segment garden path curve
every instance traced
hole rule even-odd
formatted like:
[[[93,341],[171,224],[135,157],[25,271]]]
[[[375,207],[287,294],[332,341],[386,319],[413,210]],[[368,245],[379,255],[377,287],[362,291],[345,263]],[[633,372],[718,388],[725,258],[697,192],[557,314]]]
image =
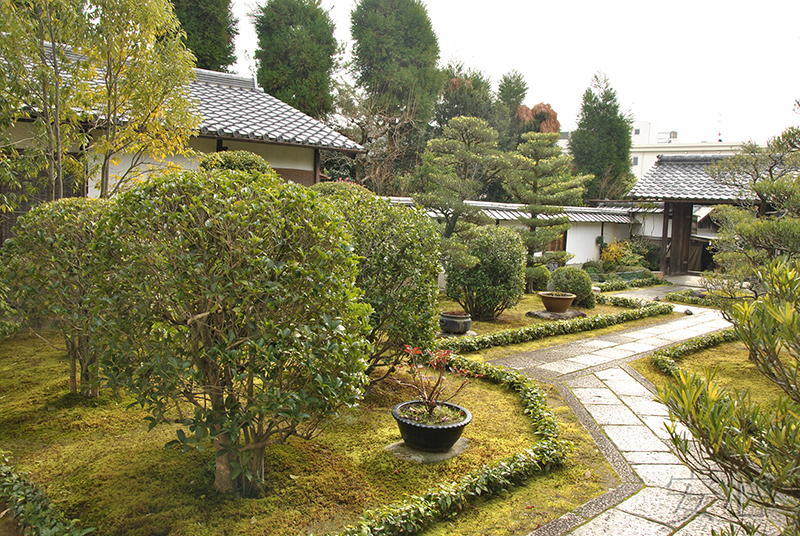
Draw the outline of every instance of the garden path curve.
[[[539,381],[554,384],[615,470],[621,482],[618,486],[567,514],[533,531],[529,536],[552,536],[559,535],[590,536],[608,534],[619,536],[668,535],[685,536],[710,534],[713,528],[725,528],[729,524],[720,517],[724,508],[706,486],[672,451],[665,425],[669,420],[667,407],[654,400],[655,387],[627,364],[656,350],[693,337],[730,327],[717,310],[691,306],[675,305],[676,313],[690,310],[692,314],[645,328],[624,331],[494,360],[493,364],[518,370]]]

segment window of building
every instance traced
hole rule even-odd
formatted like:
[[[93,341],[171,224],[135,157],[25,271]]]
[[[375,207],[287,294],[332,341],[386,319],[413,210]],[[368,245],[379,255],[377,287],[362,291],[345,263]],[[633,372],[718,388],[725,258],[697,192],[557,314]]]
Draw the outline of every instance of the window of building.
[[[640,133],[640,129],[634,129],[634,135],[639,135]]]
[[[638,165],[638,156],[634,156],[633,158],[632,156],[632,165]]]

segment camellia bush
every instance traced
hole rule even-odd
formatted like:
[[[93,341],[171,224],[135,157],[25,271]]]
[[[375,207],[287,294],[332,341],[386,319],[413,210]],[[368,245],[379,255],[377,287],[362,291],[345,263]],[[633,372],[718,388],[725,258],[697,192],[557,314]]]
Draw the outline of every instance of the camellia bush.
[[[361,293],[355,284],[357,262],[342,218],[332,206],[302,186],[284,183],[275,174],[224,170],[198,171],[155,178],[121,195],[102,223],[94,250],[110,266],[99,292],[107,311],[97,332],[107,350],[103,361],[110,386],[128,390],[140,405],[150,409],[150,427],[167,422],[180,423],[173,446],[204,448],[209,438],[216,452],[215,489],[249,496],[258,492],[263,476],[264,447],[285,441],[291,436],[310,438],[321,421],[346,404],[356,403],[366,382],[364,356],[371,352],[367,341],[369,306],[360,302]]]
[[[480,261],[468,269],[454,262],[446,262],[445,269],[447,274],[446,295],[456,301],[476,320],[493,320],[506,309],[519,303],[524,295],[525,285],[525,261],[527,252],[519,234],[511,229],[503,227],[482,226],[475,228],[467,233],[464,240],[470,254]]]
[[[576,295],[575,301],[575,305],[579,307],[590,308],[594,308],[596,304],[595,296],[592,287],[593,286],[591,278],[586,272],[576,267],[560,267],[553,272],[551,280],[552,286],[555,291],[572,293]]]
[[[343,213],[352,238],[352,245],[360,258],[358,266],[357,285],[364,293],[363,300],[371,306],[369,341],[373,348],[368,360],[368,374],[379,365],[393,366],[404,360],[406,343],[424,350],[432,349],[438,327],[438,311],[439,236],[433,223],[422,210],[399,205],[394,205],[356,184],[344,182],[329,182],[316,185],[312,189],[320,192]]]
[[[9,302],[13,304],[22,322],[30,327],[49,322],[63,334],[70,365],[70,393],[93,397],[98,395],[96,363],[97,357],[91,338],[91,328],[95,317],[91,300],[96,276],[104,268],[96,262],[90,246],[96,235],[98,222],[108,211],[109,201],[90,198],[69,198],[38,205],[20,218],[14,228],[15,236],[3,245],[3,271]]]
[[[258,155],[248,151],[223,151],[206,155],[201,161],[199,167],[206,170],[221,169],[267,173],[271,172],[271,168],[268,162]]]

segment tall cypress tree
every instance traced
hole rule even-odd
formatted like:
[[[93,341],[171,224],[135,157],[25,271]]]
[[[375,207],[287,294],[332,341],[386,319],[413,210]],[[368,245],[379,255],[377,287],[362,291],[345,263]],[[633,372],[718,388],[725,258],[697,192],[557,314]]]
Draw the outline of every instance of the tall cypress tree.
[[[320,0],[270,0],[260,7],[255,17],[255,24],[258,37],[258,48],[255,55],[258,62],[257,81],[265,91],[311,116],[319,119],[330,113],[333,108],[332,85],[331,81],[337,44],[334,35],[335,26],[329,14],[320,4]]]
[[[195,55],[197,68],[223,72],[228,72],[230,66],[235,63],[234,44],[233,39],[238,33],[236,27],[237,21],[233,16],[231,9],[231,0],[172,0],[175,12],[186,35],[186,45]]]
[[[620,112],[616,93],[603,73],[598,73],[593,78],[591,85],[584,93],[577,129],[572,133],[569,142],[569,148],[579,172],[593,174],[594,178],[587,186],[585,194],[586,199],[611,199],[620,198],[628,192],[635,182],[631,169],[631,132],[632,118]]]

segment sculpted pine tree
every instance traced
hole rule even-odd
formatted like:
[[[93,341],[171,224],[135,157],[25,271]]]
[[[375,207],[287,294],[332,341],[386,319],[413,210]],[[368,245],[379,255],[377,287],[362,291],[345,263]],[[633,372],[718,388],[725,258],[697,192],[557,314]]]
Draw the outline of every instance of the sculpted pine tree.
[[[320,0],[269,0],[257,10],[254,20],[259,43],[255,53],[258,84],[268,93],[315,118],[324,118],[333,110],[332,76],[337,45],[334,35],[334,24],[329,14],[321,5]]]

